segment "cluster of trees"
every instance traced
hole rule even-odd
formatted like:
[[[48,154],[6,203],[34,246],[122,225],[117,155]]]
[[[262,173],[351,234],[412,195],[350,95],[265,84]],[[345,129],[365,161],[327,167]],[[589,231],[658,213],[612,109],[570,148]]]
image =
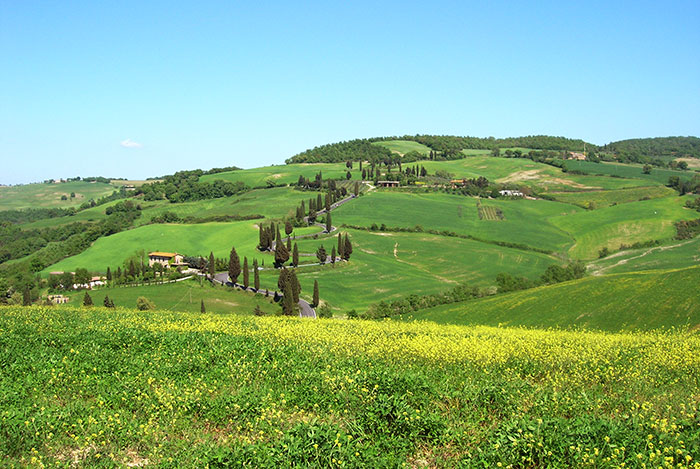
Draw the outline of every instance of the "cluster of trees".
[[[282,311],[284,315],[295,315],[298,310],[299,296],[301,292],[301,286],[296,275],[296,271],[293,269],[288,269],[282,268],[278,278],[278,289],[282,292],[283,296],[281,303]]]
[[[676,231],[676,239],[682,240],[685,239],[690,239],[700,234],[700,219],[695,219],[697,220],[681,221],[675,223]]]
[[[489,291],[464,284],[455,287],[445,292],[420,296],[421,295],[412,294],[405,298],[389,302],[384,301],[371,305],[366,312],[360,316],[367,319],[379,319],[401,314],[406,314],[430,307],[458,302],[482,297],[487,295]],[[349,314],[348,317],[357,316]]]
[[[0,223],[7,222],[5,223],[19,224],[30,223],[38,220],[63,217],[73,215],[77,212],[75,208],[69,208],[65,209],[61,208],[31,208],[27,209],[17,209],[0,211]]]
[[[694,209],[700,212],[700,197],[695,197],[697,198],[691,199],[686,201],[685,205],[687,208]]]
[[[533,288],[538,286],[554,284],[581,278],[585,275],[586,269],[585,265],[580,261],[574,261],[563,267],[558,265],[552,265],[548,267],[538,280],[531,280],[524,277],[516,277],[507,273],[501,273],[497,275],[496,280],[498,288],[498,293],[502,293]]]
[[[240,181],[232,182],[220,180],[216,180],[211,183],[205,182],[199,182],[199,177],[206,173],[200,170],[178,172],[171,176],[166,176],[159,182],[154,182],[140,186],[136,191],[136,194],[143,194],[144,199],[148,201],[166,199],[173,203],[228,197],[238,194],[248,189],[246,185]]]
[[[691,179],[687,179],[689,180],[682,179],[678,176],[671,176],[668,181],[667,186],[672,188],[678,191],[680,195],[684,195],[690,193],[700,193],[700,175],[696,175]]]
[[[357,139],[348,141],[328,144],[313,148],[300,153],[286,160],[286,164],[299,163],[315,163],[324,162],[328,163],[364,160],[380,159],[386,156],[391,156],[392,152],[387,148],[377,145],[372,144],[372,140],[368,139]]]

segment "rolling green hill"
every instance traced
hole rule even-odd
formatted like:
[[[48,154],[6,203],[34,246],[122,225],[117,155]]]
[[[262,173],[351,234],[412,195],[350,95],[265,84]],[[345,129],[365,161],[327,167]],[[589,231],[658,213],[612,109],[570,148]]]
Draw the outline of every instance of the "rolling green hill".
[[[563,251],[573,244],[573,237],[548,221],[551,217],[579,212],[581,208],[565,204],[543,200],[529,200],[525,199],[513,200],[483,200],[482,203],[500,209],[505,217],[502,221],[481,220],[478,215],[477,198],[437,193],[411,193],[375,191],[339,208],[333,215],[335,223],[369,227],[372,223],[385,224],[390,227],[412,228],[419,225],[426,229],[445,230],[494,241],[505,241],[553,251]]]
[[[61,208],[76,207],[87,201],[109,195],[117,189],[113,185],[97,182],[72,181],[61,183],[40,183],[12,186],[0,186],[0,210],[5,210],[29,208]],[[67,200],[61,200],[61,196],[66,196]],[[75,194],[74,198],[70,197],[71,193]]]
[[[435,321],[440,323],[521,326],[544,328],[584,328],[611,331],[665,328],[685,326],[695,327],[700,326],[700,302],[697,294],[700,283],[700,266],[685,269],[609,275],[600,277],[588,277],[578,280],[459,303],[441,306],[416,312],[403,318]]]
[[[647,199],[669,197],[674,196],[678,193],[671,188],[663,186],[652,186],[648,187],[637,187],[625,189],[609,190],[591,190],[576,192],[567,191],[565,192],[548,192],[547,195],[555,200],[580,206],[586,208],[601,208],[613,205],[638,201]]]
[[[211,182],[218,179],[232,182],[241,181],[253,188],[274,185],[296,183],[301,175],[312,180],[318,172],[322,172],[323,176],[327,178],[340,179],[344,179],[346,175],[347,169],[344,163],[333,163],[329,164],[323,163],[293,164],[275,166],[271,166],[205,175],[199,179],[203,182]],[[361,178],[357,170],[351,172],[354,179]]]
[[[589,264],[589,271],[594,274],[605,274],[620,273],[658,269],[674,269],[700,265],[700,236],[689,240],[674,240],[662,245],[648,248],[625,250],[595,261]]]
[[[418,152],[425,156],[429,154],[431,150],[430,148],[417,142],[404,140],[387,140],[383,141],[375,142],[373,144],[386,148],[392,151],[403,155],[410,152]]]
[[[571,171],[577,171],[593,175],[599,174],[627,178],[643,179],[657,182],[662,184],[666,184],[671,176],[677,176],[684,180],[688,180],[692,178],[697,174],[693,171],[687,171],[673,170],[653,167],[649,174],[643,174],[643,165],[607,163],[607,162],[596,163],[585,161],[567,160],[563,163],[567,169]]]

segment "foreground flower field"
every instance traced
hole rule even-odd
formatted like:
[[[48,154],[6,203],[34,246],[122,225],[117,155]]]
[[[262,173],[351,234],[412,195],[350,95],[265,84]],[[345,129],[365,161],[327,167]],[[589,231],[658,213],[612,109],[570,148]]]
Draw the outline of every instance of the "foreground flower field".
[[[501,467],[700,467],[700,335],[682,331],[621,334],[446,326],[429,323],[412,323],[264,318],[80,308],[2,307],[0,319],[0,466],[122,467],[126,465],[168,467],[312,466],[331,467]]]

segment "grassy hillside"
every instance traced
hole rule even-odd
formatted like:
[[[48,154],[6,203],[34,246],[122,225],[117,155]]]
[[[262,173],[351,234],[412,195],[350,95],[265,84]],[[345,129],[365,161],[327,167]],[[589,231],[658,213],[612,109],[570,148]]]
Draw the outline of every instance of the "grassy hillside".
[[[321,299],[329,302],[336,312],[344,314],[352,308],[362,312],[371,304],[381,301],[402,298],[410,294],[427,294],[446,290],[462,282],[483,286],[493,285],[497,274],[503,272],[531,277],[539,276],[548,266],[557,262],[554,258],[543,254],[513,249],[457,238],[449,238],[427,234],[399,233],[374,233],[349,229],[353,246],[353,254],[349,263],[299,269],[297,274],[302,285],[302,297],[311,298],[314,279],[319,281]],[[303,252],[314,252],[321,243],[329,252],[336,243],[336,237],[324,240],[299,240],[299,249]],[[279,273],[275,271],[263,271],[260,276],[263,284],[275,284]]]
[[[5,365],[0,380],[0,458],[6,466],[129,466],[146,465],[176,467],[354,467],[513,467],[652,466],[662,460],[674,466],[693,464],[700,451],[697,435],[697,390],[700,385],[700,339],[696,334],[666,333],[611,334],[411,324],[266,318],[74,308],[0,307],[0,337]]]
[[[432,175],[438,170],[446,171],[460,178],[474,178],[483,176],[492,181],[504,184],[519,185],[525,185],[541,191],[567,191],[616,189],[655,185],[661,184],[652,180],[612,178],[613,177],[575,175],[562,172],[559,168],[522,158],[496,158],[488,156],[477,156],[451,161],[428,161],[420,162]]]
[[[121,265],[126,258],[140,251],[156,251],[177,252],[187,255],[198,255],[207,256],[211,250],[216,257],[228,258],[231,247],[235,246],[241,259],[245,256],[264,258],[256,249],[258,242],[258,230],[252,220],[228,223],[207,223],[192,225],[171,224],[163,225],[149,225],[101,238],[85,251],[44,269],[43,274],[53,271],[74,271],[78,266],[94,271],[104,272],[107,267]],[[296,229],[297,233],[318,232],[318,227]],[[271,256],[267,254],[267,260],[271,262]]]
[[[409,152],[415,151],[422,154],[426,156],[430,153],[431,149],[423,144],[417,142],[404,140],[389,140],[376,142],[372,144],[381,146],[387,148],[393,152],[403,155]]]
[[[700,237],[688,240],[673,240],[663,245],[647,248],[622,251],[602,259],[597,260],[589,264],[589,271],[594,274],[620,273],[656,269],[669,269],[700,265]]]
[[[609,206],[615,204],[629,203],[646,199],[668,197],[677,195],[677,192],[668,187],[662,186],[653,186],[649,187],[639,187],[615,190],[602,190],[571,192],[548,192],[548,195],[559,201],[577,205],[588,208],[592,205],[596,208],[600,208]]]
[[[78,206],[91,199],[97,199],[106,195],[110,195],[116,188],[109,184],[94,182],[73,181],[69,182],[54,184],[39,183],[15,186],[0,186],[0,210],[5,210],[29,208],[65,208]],[[64,195],[68,198],[64,201],[60,199]],[[71,199],[70,194],[75,192],[75,197]]]
[[[551,327],[561,328],[578,327],[611,331],[665,328],[684,326],[700,327],[700,304],[697,293],[700,282],[700,266],[678,270],[609,275],[600,277],[588,277],[578,280],[459,303],[441,306],[420,311],[404,318],[435,321],[440,323],[521,326],[544,328]]]
[[[256,295],[250,292],[218,286],[213,286],[206,280],[193,279],[180,282],[160,285],[128,287],[100,288],[89,292],[95,305],[102,305],[106,294],[118,307],[135,308],[138,297],[146,297],[154,303],[159,311],[163,310],[200,313],[201,299],[205,301],[205,308],[208,313],[251,315],[257,304],[266,314],[276,314],[280,311],[280,307],[272,302],[272,298],[267,298],[263,295]],[[85,291],[79,291],[68,294],[72,306],[81,306]]]
[[[324,177],[337,179],[341,178],[345,178],[347,170],[345,163],[315,163],[313,164],[292,164],[275,166],[271,166],[220,173],[202,176],[199,181],[206,182],[211,182],[218,179],[232,182],[241,181],[251,187],[264,187],[268,186],[268,182],[273,185],[282,184],[296,183],[300,175],[313,180],[316,174],[320,171]],[[351,172],[354,179],[359,179],[361,175],[356,170]]]
[[[675,235],[674,221],[699,218],[697,212],[684,208],[686,197],[671,197],[667,198],[647,200],[609,207],[593,211],[584,211],[574,214],[550,218],[552,224],[569,233],[576,239],[576,244],[569,249],[570,256],[579,259],[595,259],[598,255],[598,251],[604,247],[617,251],[621,244],[631,245],[636,242],[669,239]]]
[[[573,243],[572,237],[548,221],[551,217],[579,212],[581,208],[565,204],[543,200],[483,200],[482,203],[497,208],[503,212],[504,219],[500,221],[483,220],[479,218],[477,206],[478,202],[476,198],[436,193],[415,194],[396,192],[379,192],[375,191],[339,208],[333,215],[334,222],[369,227],[372,223],[385,224],[390,227],[401,227],[412,228],[419,224],[426,229],[446,230],[490,240],[511,242],[554,251],[563,250]]]
[[[651,180],[662,184],[666,184],[670,176],[677,176],[683,179],[691,179],[696,173],[693,171],[682,171],[658,168],[655,167],[651,169],[650,174],[644,174],[642,165],[606,163],[607,162],[597,163],[582,161],[569,160],[565,162],[566,169],[579,171],[591,174],[597,174],[612,175],[624,178],[631,178]]]

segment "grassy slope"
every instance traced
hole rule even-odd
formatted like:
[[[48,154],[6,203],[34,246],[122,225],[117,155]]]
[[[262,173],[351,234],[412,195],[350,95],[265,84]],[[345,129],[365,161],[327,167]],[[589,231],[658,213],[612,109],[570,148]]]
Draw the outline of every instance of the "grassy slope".
[[[486,156],[479,156],[450,161],[426,161],[420,162],[431,174],[438,170],[445,170],[459,177],[474,178],[482,175],[491,181],[514,185],[526,185],[541,190],[552,191],[604,189],[617,189],[631,187],[658,185],[659,183],[651,180],[610,178],[612,177],[572,175],[562,172],[559,168],[521,158],[497,158]]]
[[[157,467],[495,467],[564,467],[655,466],[666,456],[674,467],[700,451],[697,435],[697,390],[700,385],[700,336],[689,334],[612,334],[448,326],[391,322],[327,321],[74,308],[0,307],[0,338],[5,366],[0,376],[0,458],[7,467],[52,466],[114,467],[146,465]]]
[[[351,309],[362,311],[370,304],[384,300],[398,299],[413,294],[427,294],[446,290],[462,282],[485,286],[495,284],[495,276],[502,271],[533,278],[541,274],[547,266],[556,263],[555,259],[542,254],[506,248],[474,241],[423,234],[403,233],[377,233],[349,230],[353,246],[352,261],[334,266],[312,267],[299,269],[298,274],[302,287],[302,296],[310,298],[315,278],[319,282],[321,298],[343,313]],[[314,252],[321,243],[329,253],[337,239],[333,238],[324,240],[304,240],[299,242],[300,252]],[[265,271],[260,275],[264,285],[276,284],[277,272]]]
[[[548,222],[549,218],[567,213],[580,212],[581,208],[565,204],[543,200],[482,200],[482,204],[501,208],[506,220],[499,221],[479,220],[475,198],[437,193],[413,194],[408,193],[375,191],[339,208],[333,215],[333,223],[343,223],[362,226],[369,226],[373,223],[383,223],[391,227],[413,227],[418,224],[425,228],[451,231],[491,240],[512,242],[554,251],[564,250],[572,244],[573,240],[570,235]]]
[[[653,186],[649,187],[642,187],[614,190],[587,191],[575,192],[549,192],[548,195],[553,197],[558,201],[577,205],[588,208],[590,203],[595,204],[595,207],[600,208],[613,205],[638,201],[645,199],[669,197],[678,194],[673,189],[663,186]]]
[[[374,142],[373,144],[379,146],[385,147],[394,152],[396,152],[402,155],[412,151],[415,151],[427,156],[430,153],[431,149],[424,145],[417,142],[412,141],[400,140],[391,140],[387,141]]]
[[[629,245],[638,242],[671,238],[675,233],[674,221],[697,218],[698,213],[683,207],[686,197],[668,197],[666,198],[635,202],[591,211],[583,211],[576,214],[550,218],[551,223],[574,236],[577,243],[568,251],[571,257],[581,259],[595,259],[600,249],[607,246],[610,250],[617,250],[623,243]]]
[[[57,184],[45,184],[41,183],[4,187],[0,187],[0,210],[32,208],[65,208],[77,206],[91,199],[96,199],[106,195],[110,195],[116,188],[110,184],[75,181]],[[76,198],[70,198],[71,191],[75,193]],[[61,200],[62,195],[68,196],[66,201]]]
[[[271,166],[207,175],[201,177],[199,181],[206,182],[210,182],[214,180],[241,181],[251,187],[265,187],[269,181],[275,184],[285,183],[283,184],[296,183],[300,175],[313,179],[320,170],[324,177],[336,179],[345,178],[347,169],[344,163],[319,163],[317,164],[298,164]],[[357,170],[357,165],[355,165],[352,174],[353,179],[360,179],[361,177]]]
[[[245,256],[262,258],[263,256],[255,248],[258,243],[258,231],[253,220],[228,223],[208,223],[192,225],[171,224],[159,225],[148,225],[99,239],[87,250],[77,255],[63,260],[45,269],[44,274],[53,271],[73,271],[80,266],[93,271],[105,271],[108,266],[115,267],[121,264],[128,257],[142,250],[146,252],[155,251],[177,252],[187,255],[198,255],[207,256],[211,250],[216,257],[228,258],[231,247],[235,246],[241,259]],[[297,233],[318,231],[317,227],[297,229]],[[264,257],[269,261],[272,257],[268,254]]]
[[[700,283],[700,266],[679,270],[622,274],[597,277],[587,277],[579,280],[460,303],[441,306],[420,311],[404,318],[435,321],[442,323],[540,327],[580,327],[610,331],[665,328],[688,325],[692,327],[700,325],[700,303],[697,296],[697,290]]]
[[[657,182],[662,184],[666,184],[670,176],[678,176],[682,179],[691,179],[696,173],[692,171],[679,171],[667,169],[656,168],[652,168],[650,174],[643,174],[642,165],[619,164],[603,162],[604,163],[596,163],[585,161],[566,160],[566,167],[570,170],[577,170],[592,174],[598,174],[613,175],[628,178],[644,179]]]
[[[593,262],[589,266],[589,271],[596,273],[603,273],[607,274],[649,270],[654,269],[667,269],[680,268],[700,265],[700,236],[690,240],[674,240],[661,246],[623,251]]]
[[[257,304],[268,314],[277,314],[281,308],[276,304],[272,304],[272,298],[266,298],[262,295],[257,295],[237,289],[211,285],[208,281],[189,280],[170,284],[133,287],[125,287],[103,288],[89,292],[95,305],[102,305],[105,294],[109,296],[116,306],[134,308],[138,297],[143,296],[154,302],[158,310],[164,310],[199,313],[201,305],[200,301],[204,300],[207,313],[226,314],[237,314],[250,315]],[[71,304],[80,305],[84,296],[84,290],[67,295],[71,297]]]

